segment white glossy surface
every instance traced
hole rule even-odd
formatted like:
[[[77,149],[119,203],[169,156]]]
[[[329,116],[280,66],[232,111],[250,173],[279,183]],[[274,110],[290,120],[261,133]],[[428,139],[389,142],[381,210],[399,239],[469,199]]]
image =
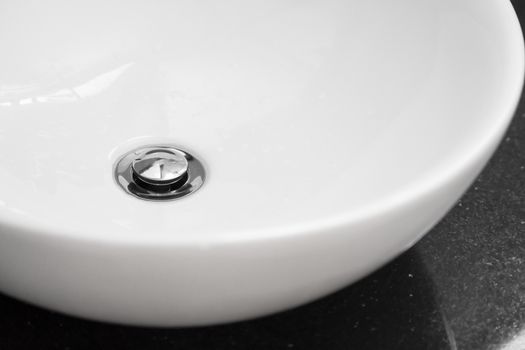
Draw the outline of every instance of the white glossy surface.
[[[37,304],[84,317],[135,324],[164,325],[191,325],[223,322],[259,316],[310,301],[358,279],[409,247],[440,219],[484,166],[508,125],[522,88],[523,50],[521,31],[508,0],[438,0],[182,1],[87,1],[81,3],[55,0],[43,2],[1,1],[0,11],[0,139],[0,287],[2,291]],[[113,163],[123,154],[137,146],[165,142],[178,144],[195,154],[206,164],[208,179],[203,188],[189,197],[169,203],[144,202],[125,194],[113,181]]]

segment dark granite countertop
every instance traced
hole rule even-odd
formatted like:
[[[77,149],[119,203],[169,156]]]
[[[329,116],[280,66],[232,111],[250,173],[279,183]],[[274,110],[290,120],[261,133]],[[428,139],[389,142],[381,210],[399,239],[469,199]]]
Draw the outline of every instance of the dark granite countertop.
[[[146,329],[109,325],[72,318],[24,304],[0,295],[0,349],[244,349],[501,349],[512,350],[525,349],[525,100],[522,100],[513,122],[500,148],[480,177],[447,217],[413,248],[388,265],[360,282],[321,300],[285,313],[252,321],[214,327],[190,329]],[[513,0],[521,22],[525,24],[525,1]]]

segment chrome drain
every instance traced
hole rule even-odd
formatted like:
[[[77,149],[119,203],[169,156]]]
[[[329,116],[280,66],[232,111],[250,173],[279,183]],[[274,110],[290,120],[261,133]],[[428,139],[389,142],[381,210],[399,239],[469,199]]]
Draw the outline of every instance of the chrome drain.
[[[203,164],[189,153],[171,145],[151,145],[142,147],[127,153],[118,161],[115,167],[115,179],[122,189],[127,193],[139,198],[149,200],[171,200],[187,196],[200,188],[206,179]]]

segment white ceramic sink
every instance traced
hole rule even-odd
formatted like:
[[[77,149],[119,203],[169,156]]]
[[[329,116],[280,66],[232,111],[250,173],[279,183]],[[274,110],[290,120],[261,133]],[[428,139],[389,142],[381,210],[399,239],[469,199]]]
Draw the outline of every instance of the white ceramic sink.
[[[87,318],[132,324],[174,326],[211,324],[257,317],[309,302],[356,281],[410,247],[443,216],[483,168],[509,124],[521,91],[524,70],[523,39],[513,9],[507,0],[359,0],[93,1],[77,2],[52,0],[44,2],[1,1],[0,11],[0,290],[21,300]],[[202,188],[188,196],[170,201],[143,201],[123,191],[113,178],[117,160],[136,147],[172,144],[200,159],[207,176]]]

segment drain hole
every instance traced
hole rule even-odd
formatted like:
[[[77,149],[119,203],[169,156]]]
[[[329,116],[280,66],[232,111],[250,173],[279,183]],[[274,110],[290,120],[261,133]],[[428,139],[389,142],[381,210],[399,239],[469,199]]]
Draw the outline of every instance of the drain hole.
[[[204,168],[200,161],[187,152],[170,145],[153,145],[140,148],[125,154],[117,163],[115,167],[115,180],[125,192],[138,198],[150,200],[170,200],[187,196],[200,188],[204,182],[205,178]]]
[[[170,184],[152,184],[142,180],[137,174],[133,173],[132,177],[137,185],[137,186],[141,187],[146,190],[153,192],[159,193],[163,193],[175,191],[181,188],[187,181],[189,177],[187,173],[183,175],[180,179]]]

